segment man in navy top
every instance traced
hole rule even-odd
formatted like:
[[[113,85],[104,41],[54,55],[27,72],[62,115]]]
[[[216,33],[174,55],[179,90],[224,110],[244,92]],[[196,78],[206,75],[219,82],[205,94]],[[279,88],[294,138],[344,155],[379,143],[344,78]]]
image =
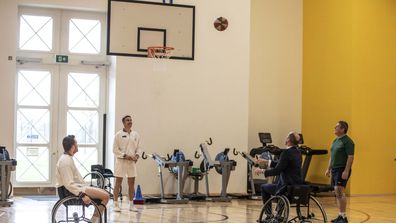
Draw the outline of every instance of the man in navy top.
[[[273,194],[285,192],[284,191],[288,185],[296,185],[303,184],[303,180],[301,174],[301,169],[302,157],[300,152],[298,148],[298,144],[300,137],[298,133],[294,132],[290,132],[286,139],[286,143],[287,148],[283,150],[280,156],[278,161],[265,160],[261,159],[256,162],[266,165],[271,168],[265,169],[256,168],[255,172],[257,175],[264,174],[265,177],[281,175],[280,176],[277,184],[265,184],[261,185],[261,192],[264,204]]]

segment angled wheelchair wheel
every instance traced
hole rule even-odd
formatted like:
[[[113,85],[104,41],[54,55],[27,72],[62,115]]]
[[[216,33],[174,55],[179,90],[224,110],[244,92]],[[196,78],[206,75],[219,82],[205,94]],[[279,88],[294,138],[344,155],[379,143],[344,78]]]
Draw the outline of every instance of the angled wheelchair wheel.
[[[97,205],[93,201],[90,205],[86,205],[77,197],[72,196],[61,199],[53,207],[51,215],[52,223],[82,223],[87,222],[85,223],[92,222],[93,217],[95,213],[97,223],[102,223],[102,215],[97,213],[101,213]]]
[[[311,196],[310,195],[309,202],[307,205],[300,205],[296,207],[297,216],[300,222],[324,223],[327,222],[327,217],[326,213],[324,209],[320,203],[315,197]]]
[[[265,203],[261,211],[259,218],[257,222],[260,223],[286,223],[288,219],[289,213],[289,208],[290,206],[288,200],[283,196],[274,196],[265,202]]]
[[[105,179],[101,173],[99,172],[94,171],[85,175],[83,178],[86,183],[93,187],[95,187],[99,188],[104,189],[105,185]]]
[[[9,184],[7,197],[5,198],[10,198],[11,194],[12,194],[13,188],[11,181]],[[2,193],[1,189],[0,188],[0,198]]]

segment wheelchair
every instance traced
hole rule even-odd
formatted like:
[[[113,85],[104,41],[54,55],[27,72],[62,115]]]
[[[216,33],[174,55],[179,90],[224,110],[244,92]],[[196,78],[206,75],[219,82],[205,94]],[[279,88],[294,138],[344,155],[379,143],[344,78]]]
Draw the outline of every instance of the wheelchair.
[[[81,198],[72,194],[64,186],[57,188],[60,200],[56,202],[52,210],[51,215],[51,223],[62,223],[66,222],[67,223],[71,222],[73,223],[86,222],[91,223],[91,220],[95,212],[100,213],[98,217],[97,223],[107,223],[107,211],[106,206],[102,204],[100,199],[92,199],[91,203],[87,205],[83,202]],[[101,213],[99,206],[104,207],[104,213]],[[104,214],[104,217],[101,215]]]
[[[262,209],[258,220],[256,221],[259,223],[281,223],[304,222],[313,222],[317,223],[322,222],[327,222],[327,218],[326,213],[324,209],[320,203],[315,197],[311,195],[312,189],[310,185],[294,185],[292,186],[287,186],[284,191],[284,193],[278,193],[267,201],[265,203]],[[290,208],[295,208],[297,214],[289,220]]]
[[[91,172],[87,174],[83,177],[85,182],[89,183],[90,186],[97,187],[103,189],[109,193],[111,199],[113,199],[114,188],[112,186],[112,181],[115,177],[110,169],[104,168],[103,165],[97,164],[99,165],[91,165]],[[120,189],[119,196],[120,200],[122,200],[122,185]]]

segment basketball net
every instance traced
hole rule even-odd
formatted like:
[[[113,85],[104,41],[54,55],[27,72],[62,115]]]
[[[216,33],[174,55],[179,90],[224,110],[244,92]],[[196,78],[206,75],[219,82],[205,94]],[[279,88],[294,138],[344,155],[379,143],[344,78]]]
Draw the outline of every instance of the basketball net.
[[[156,71],[166,71],[167,69],[166,62],[170,59],[174,49],[173,47],[159,46],[152,46],[147,48],[148,57],[153,59],[153,70]]]

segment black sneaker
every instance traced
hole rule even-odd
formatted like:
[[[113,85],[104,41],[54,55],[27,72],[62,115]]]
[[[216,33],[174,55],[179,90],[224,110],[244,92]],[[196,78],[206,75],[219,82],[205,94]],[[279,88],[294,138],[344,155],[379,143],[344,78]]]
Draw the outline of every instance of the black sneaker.
[[[333,223],[348,223],[348,221],[347,217],[343,218],[345,217],[339,216],[335,219],[333,220],[335,221],[332,220]]]
[[[344,218],[340,215],[338,215],[337,218],[331,220],[331,223],[335,223]]]

